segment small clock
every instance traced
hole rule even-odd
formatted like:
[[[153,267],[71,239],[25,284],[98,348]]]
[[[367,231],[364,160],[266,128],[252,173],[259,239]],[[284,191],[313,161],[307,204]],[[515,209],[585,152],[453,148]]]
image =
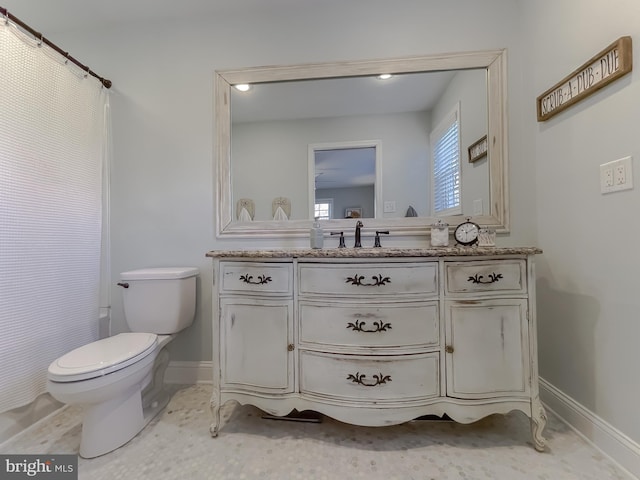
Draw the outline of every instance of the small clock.
[[[477,244],[479,235],[480,228],[478,224],[472,222],[470,218],[467,218],[465,222],[462,223],[457,226],[454,232],[454,238],[459,245],[466,246]]]

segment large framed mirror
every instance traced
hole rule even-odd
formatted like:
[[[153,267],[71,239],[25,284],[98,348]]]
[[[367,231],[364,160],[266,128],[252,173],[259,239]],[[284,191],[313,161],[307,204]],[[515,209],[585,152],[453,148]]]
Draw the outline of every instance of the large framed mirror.
[[[454,226],[471,217],[480,224],[505,233],[509,228],[507,157],[506,80],[506,51],[497,50],[363,61],[248,68],[215,72],[215,124],[217,191],[216,232],[219,237],[285,237],[306,236],[314,216],[322,216],[325,229],[348,232],[353,228],[353,217],[361,215],[366,229],[389,229],[394,236],[428,235],[431,224],[441,219]],[[455,123],[459,171],[443,183],[455,183],[457,208],[439,207],[438,161],[441,144]],[[472,162],[467,148],[487,135],[487,156]],[[249,90],[241,93],[235,87],[242,84],[251,86]],[[377,78],[382,74],[392,74],[388,80]]]

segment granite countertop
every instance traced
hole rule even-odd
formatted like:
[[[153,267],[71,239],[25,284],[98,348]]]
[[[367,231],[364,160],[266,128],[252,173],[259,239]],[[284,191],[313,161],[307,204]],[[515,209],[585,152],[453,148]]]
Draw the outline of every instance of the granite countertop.
[[[315,249],[305,248],[278,249],[226,250],[211,250],[205,256],[215,258],[340,258],[382,258],[405,257],[434,257],[467,256],[519,255],[541,254],[542,250],[536,247],[442,247],[414,248],[385,247],[381,248],[337,248]]]

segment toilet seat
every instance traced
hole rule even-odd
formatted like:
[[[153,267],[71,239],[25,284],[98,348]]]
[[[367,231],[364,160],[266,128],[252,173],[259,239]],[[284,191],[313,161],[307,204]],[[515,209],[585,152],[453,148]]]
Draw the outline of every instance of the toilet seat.
[[[115,372],[139,361],[154,351],[158,340],[157,334],[133,332],[131,333],[123,333],[82,346],[60,357],[49,365],[48,374],[49,380],[56,382],[72,382],[99,377]]]

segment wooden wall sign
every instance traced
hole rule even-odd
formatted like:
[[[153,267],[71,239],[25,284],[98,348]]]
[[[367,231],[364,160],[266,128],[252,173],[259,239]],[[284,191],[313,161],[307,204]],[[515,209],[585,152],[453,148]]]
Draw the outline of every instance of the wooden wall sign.
[[[468,147],[469,162],[472,163],[488,155],[488,149],[487,134],[481,138]]]
[[[630,36],[623,36],[588,61],[561,81],[537,97],[537,118],[539,122],[547,120],[556,114],[592,94],[606,85],[632,71],[632,41]]]

